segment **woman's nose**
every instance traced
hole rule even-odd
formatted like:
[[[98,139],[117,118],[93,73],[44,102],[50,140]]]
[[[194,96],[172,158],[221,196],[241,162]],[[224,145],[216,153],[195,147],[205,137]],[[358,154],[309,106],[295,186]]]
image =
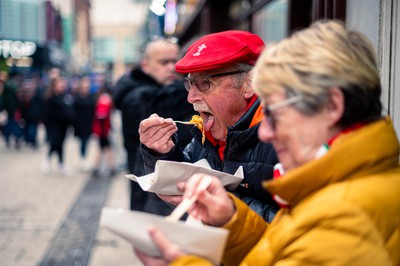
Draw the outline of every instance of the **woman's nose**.
[[[275,137],[275,133],[273,129],[269,123],[267,121],[265,117],[261,122],[261,123],[258,130],[258,136],[261,141],[265,142],[269,142]]]

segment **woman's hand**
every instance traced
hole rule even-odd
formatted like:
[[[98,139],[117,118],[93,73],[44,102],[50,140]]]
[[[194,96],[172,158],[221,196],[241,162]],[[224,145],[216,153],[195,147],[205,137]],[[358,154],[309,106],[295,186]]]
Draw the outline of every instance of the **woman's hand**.
[[[197,195],[197,201],[189,210],[189,214],[209,225],[218,227],[222,226],[228,222],[236,212],[235,206],[218,178],[202,174],[194,174],[188,181],[185,186],[184,197],[191,197],[195,192]],[[212,179],[211,183],[206,190],[197,191],[197,188],[203,178],[210,178]]]
[[[162,231],[157,228],[151,225],[148,230],[150,236],[152,240],[162,253],[162,257],[152,257],[142,252],[136,248],[134,248],[134,251],[137,256],[145,266],[165,266],[175,259],[185,254],[180,248],[169,240]]]

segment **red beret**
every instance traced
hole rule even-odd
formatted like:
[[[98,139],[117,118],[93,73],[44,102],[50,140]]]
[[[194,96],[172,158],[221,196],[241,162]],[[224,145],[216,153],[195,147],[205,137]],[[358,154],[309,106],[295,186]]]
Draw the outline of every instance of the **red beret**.
[[[262,39],[256,35],[246,31],[232,30],[207,35],[201,38],[189,47],[184,57],[175,64],[177,73],[188,73],[208,71],[224,67],[241,62],[254,65],[258,57],[262,51],[265,45]]]

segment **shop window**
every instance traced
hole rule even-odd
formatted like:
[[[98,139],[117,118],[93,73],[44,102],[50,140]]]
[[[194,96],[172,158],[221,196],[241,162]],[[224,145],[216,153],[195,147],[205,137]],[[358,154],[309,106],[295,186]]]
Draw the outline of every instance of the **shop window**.
[[[111,62],[114,60],[116,47],[116,43],[113,39],[103,38],[96,38],[98,39],[94,39],[93,45],[94,49],[94,59],[97,61],[107,62]]]
[[[123,57],[124,55],[124,62],[129,64],[131,63],[135,63],[140,61],[141,53],[140,54],[141,48],[141,42],[138,38],[134,37],[129,37],[125,39],[123,44],[124,50]]]
[[[288,28],[287,22],[288,22],[288,0],[274,0],[265,6],[253,15],[253,24],[252,31],[260,36],[264,40],[267,45],[270,43],[278,41],[288,36],[287,30]]]
[[[235,0],[231,2],[229,8],[229,16],[232,20],[233,19],[240,15],[244,10],[248,10],[251,8],[251,4],[249,0]]]

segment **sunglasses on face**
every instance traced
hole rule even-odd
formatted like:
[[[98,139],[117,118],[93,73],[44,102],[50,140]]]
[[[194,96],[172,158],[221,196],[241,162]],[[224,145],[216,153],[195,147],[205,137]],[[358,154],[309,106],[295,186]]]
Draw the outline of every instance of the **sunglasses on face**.
[[[278,102],[268,105],[264,106],[263,111],[263,112],[268,123],[270,127],[274,130],[275,130],[276,126],[276,120],[272,114],[272,112],[273,112],[284,107],[294,104],[302,100],[302,97],[300,96],[294,96]]]
[[[240,73],[249,72],[247,71],[241,70],[243,71],[236,71],[221,73],[204,76],[200,76],[193,78],[185,77],[184,80],[184,85],[187,91],[189,91],[194,84],[198,90],[201,91],[206,91],[210,88],[210,84],[211,84],[209,79],[213,78],[218,77],[233,75],[240,74]]]

